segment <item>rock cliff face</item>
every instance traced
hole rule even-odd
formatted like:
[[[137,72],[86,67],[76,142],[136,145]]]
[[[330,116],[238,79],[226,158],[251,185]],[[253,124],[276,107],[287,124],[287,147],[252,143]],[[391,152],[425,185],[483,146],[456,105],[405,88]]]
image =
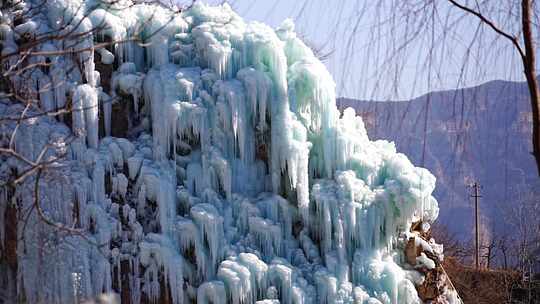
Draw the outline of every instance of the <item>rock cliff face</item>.
[[[123,303],[319,303],[419,303],[426,299],[459,304],[456,292],[445,287],[439,267],[443,248],[421,237],[438,215],[437,201],[431,196],[436,181],[431,173],[414,165],[388,141],[369,141],[362,121],[351,108],[340,114],[335,104],[334,82],[325,68],[296,36],[290,20],[275,30],[259,23],[246,23],[227,6],[213,7],[197,4],[181,12],[153,4],[129,2],[29,1],[2,5],[1,39],[4,71],[17,70],[7,81],[34,102],[26,109],[21,101],[8,96],[0,102],[0,115],[8,118],[1,128],[0,146],[10,153],[1,153],[0,215],[2,295],[6,300],[33,303],[72,303],[117,291]],[[23,58],[29,44],[39,41],[29,58]],[[412,224],[421,222],[421,232]],[[55,32],[61,39],[49,38]]]

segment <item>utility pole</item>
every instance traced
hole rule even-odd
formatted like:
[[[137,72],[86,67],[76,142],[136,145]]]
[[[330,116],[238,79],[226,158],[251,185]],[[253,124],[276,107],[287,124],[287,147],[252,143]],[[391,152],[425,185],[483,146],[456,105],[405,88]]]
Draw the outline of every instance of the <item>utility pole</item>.
[[[476,269],[479,269],[479,210],[478,205],[480,196],[479,191],[480,185],[476,182],[474,182],[471,186],[474,190],[474,194],[471,195],[471,197],[474,197],[475,201],[475,263]]]

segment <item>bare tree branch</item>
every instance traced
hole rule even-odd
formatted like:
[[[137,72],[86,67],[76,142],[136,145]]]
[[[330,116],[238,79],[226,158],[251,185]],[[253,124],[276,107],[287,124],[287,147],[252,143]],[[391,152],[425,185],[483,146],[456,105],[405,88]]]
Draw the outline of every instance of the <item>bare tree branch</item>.
[[[516,48],[522,57],[526,56],[525,55],[524,51],[519,43],[518,38],[509,34],[502,30],[495,24],[481,13],[461,4],[454,0],[446,0],[455,6],[468,13],[472,14],[478,18],[484,23],[494,30],[495,32],[509,40]]]

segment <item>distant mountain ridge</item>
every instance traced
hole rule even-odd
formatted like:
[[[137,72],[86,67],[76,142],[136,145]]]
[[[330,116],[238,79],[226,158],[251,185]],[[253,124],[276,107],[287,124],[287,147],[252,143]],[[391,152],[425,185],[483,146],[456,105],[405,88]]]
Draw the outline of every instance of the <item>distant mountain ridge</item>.
[[[345,98],[338,98],[337,103],[339,108],[353,107],[364,119],[368,133],[372,139],[386,139],[395,142],[399,152],[405,153],[415,165],[427,167],[438,178],[435,193],[441,209],[439,220],[454,232],[469,236],[473,226],[473,206],[468,185],[476,180],[482,185],[480,207],[485,230],[495,229],[496,232],[504,227],[505,210],[519,203],[524,199],[537,199],[540,195],[540,184],[531,150],[532,117],[529,98],[526,84],[520,82],[492,81],[478,86],[456,90],[432,92],[409,101],[390,102],[372,101],[363,101]]]

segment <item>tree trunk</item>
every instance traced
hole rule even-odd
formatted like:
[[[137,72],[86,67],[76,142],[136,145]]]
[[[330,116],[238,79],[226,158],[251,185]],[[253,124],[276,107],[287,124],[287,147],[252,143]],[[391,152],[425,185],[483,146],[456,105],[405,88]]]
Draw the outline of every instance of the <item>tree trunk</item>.
[[[506,249],[504,250],[502,250],[504,264],[504,268],[505,270],[508,269],[507,260],[507,254]]]
[[[493,256],[493,246],[491,243],[488,247],[487,258],[487,269],[489,269],[491,268],[491,264]]]
[[[525,49],[525,54],[522,58],[524,67],[524,71],[526,78],[531,100],[533,131],[532,137],[533,149],[533,154],[535,158],[539,176],[540,174],[540,94],[535,67],[536,63],[534,43],[534,37],[532,31],[531,13],[532,9],[531,0],[522,0],[522,19],[523,37]]]

